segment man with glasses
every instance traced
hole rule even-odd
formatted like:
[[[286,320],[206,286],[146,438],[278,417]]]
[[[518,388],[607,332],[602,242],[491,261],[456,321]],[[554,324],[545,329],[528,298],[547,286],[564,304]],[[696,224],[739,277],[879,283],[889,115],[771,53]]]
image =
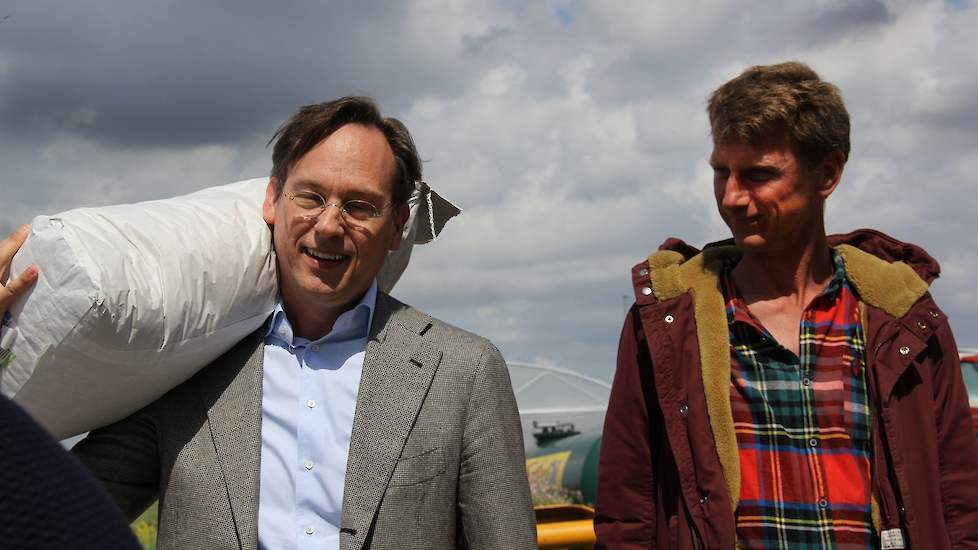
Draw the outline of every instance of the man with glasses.
[[[850,149],[849,116],[838,89],[800,62],[750,68],[714,91],[707,104],[714,146],[710,156],[716,205],[733,238],[697,249],[673,238],[632,270],[636,301],[626,318],[602,440],[595,524],[598,549],[871,548],[978,548],[978,450],[954,340],[946,316],[927,290],[941,269],[923,249],[868,229],[844,235],[825,235],[825,203],[840,182]]]
[[[388,252],[398,248],[409,212],[407,198],[421,176],[421,164],[409,132],[397,119],[383,117],[370,98],[349,97],[304,107],[275,132],[272,171],[263,207],[263,218],[272,227],[282,301],[265,327],[165,396],[119,423],[94,431],[74,449],[131,518],[160,497],[159,548],[246,549],[340,548],[345,549],[527,549],[537,547],[518,414],[505,362],[491,342],[437,320],[379,291],[375,279]]]

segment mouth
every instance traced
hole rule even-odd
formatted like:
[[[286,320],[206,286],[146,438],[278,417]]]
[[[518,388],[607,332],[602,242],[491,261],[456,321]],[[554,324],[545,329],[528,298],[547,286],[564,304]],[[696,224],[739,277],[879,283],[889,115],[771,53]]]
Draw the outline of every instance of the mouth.
[[[317,263],[327,265],[334,265],[342,262],[348,259],[350,255],[333,253],[316,250],[306,247],[302,247],[301,252],[308,257],[316,261]]]
[[[738,225],[742,225],[747,226],[755,224],[760,221],[761,217],[760,215],[753,215],[755,216],[736,217],[732,218],[732,222]]]

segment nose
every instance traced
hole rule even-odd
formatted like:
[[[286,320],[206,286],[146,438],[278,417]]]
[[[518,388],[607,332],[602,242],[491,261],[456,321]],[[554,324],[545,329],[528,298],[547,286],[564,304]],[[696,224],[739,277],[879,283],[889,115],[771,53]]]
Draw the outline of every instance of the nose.
[[[747,189],[737,177],[735,173],[731,172],[722,180],[718,177],[715,183],[717,197],[717,201],[724,210],[734,210],[746,207],[749,203],[749,194]]]
[[[326,203],[323,209],[316,218],[316,223],[314,227],[317,234],[323,237],[328,237],[336,235],[342,235],[345,231],[345,220],[342,213],[341,205],[333,203]]]

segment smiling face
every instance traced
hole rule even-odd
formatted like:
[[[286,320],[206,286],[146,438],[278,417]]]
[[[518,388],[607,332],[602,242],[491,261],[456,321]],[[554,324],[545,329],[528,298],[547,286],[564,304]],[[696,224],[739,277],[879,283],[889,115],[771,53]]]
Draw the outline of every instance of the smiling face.
[[[804,246],[820,233],[824,236],[823,213],[824,201],[832,192],[840,179],[845,160],[841,153],[833,153],[815,167],[808,168],[794,151],[786,132],[773,132],[763,139],[753,143],[736,139],[715,143],[709,162],[714,172],[714,191],[720,215],[731,230],[737,245],[746,252],[769,252]]]
[[[328,332],[337,316],[357,302],[367,290],[379,271],[389,251],[399,248],[402,228],[408,217],[408,205],[391,206],[392,180],[395,173],[395,160],[384,135],[377,128],[348,123],[313,148],[290,167],[282,194],[278,193],[276,177],[269,182],[263,207],[263,217],[273,228],[273,239],[277,257],[280,291],[286,313],[301,335],[319,337]],[[355,224],[346,220],[338,207],[328,206],[317,216],[301,209],[286,194],[309,190],[320,195],[330,204],[339,205],[354,199],[370,202],[381,210],[382,216]]]

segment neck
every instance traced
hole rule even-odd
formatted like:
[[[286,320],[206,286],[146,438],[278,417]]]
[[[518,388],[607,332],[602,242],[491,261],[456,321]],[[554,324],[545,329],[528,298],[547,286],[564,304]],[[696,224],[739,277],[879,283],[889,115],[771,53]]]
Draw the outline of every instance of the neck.
[[[283,298],[283,306],[293,330],[293,334],[311,341],[317,340],[327,335],[331,330],[336,320],[341,313],[327,308],[315,311],[310,311],[309,303],[298,307],[292,307],[288,300]]]
[[[749,302],[782,298],[794,298],[804,306],[813,297],[823,290],[831,278],[833,271],[830,250],[823,230],[806,242],[786,249],[773,251],[745,251],[743,257],[732,272],[734,282]]]

